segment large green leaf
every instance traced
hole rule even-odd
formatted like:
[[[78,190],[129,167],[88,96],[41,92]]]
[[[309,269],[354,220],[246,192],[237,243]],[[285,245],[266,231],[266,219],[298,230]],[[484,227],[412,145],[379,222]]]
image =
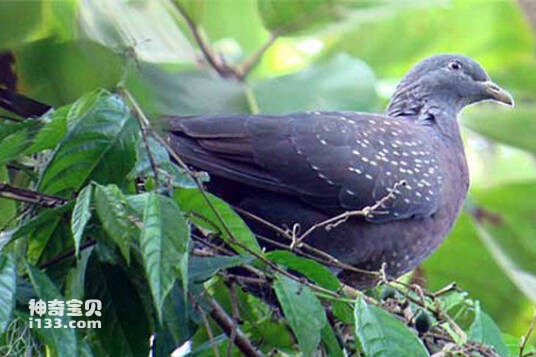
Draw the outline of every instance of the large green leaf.
[[[244,246],[256,252],[260,252],[260,248],[254,235],[239,215],[235,213],[229,205],[217,197],[209,193],[205,193],[206,197],[201,193],[199,189],[182,189],[175,191],[174,198],[184,212],[194,212],[200,215],[202,218],[192,215],[191,219],[193,223],[211,231],[219,233],[223,239],[227,241],[236,251],[242,254],[247,252],[238,245],[233,242],[229,233]],[[219,213],[219,218],[214,211],[215,210]],[[210,203],[207,203],[207,198]]]
[[[536,301],[536,267],[534,263],[534,256],[536,256],[536,243],[533,238],[536,234],[536,224],[534,218],[536,203],[536,182],[530,181],[525,183],[505,185],[486,190],[473,192],[473,197],[480,208],[473,213],[473,220],[480,237],[497,262],[521,291],[532,301]]]
[[[121,252],[128,264],[130,261],[130,244],[136,240],[139,235],[139,230],[129,217],[132,213],[126,198],[117,186],[113,185],[102,186],[100,185],[95,185],[95,194],[94,194],[96,210],[100,220],[104,228],[108,235]]]
[[[42,9],[43,5],[43,1],[4,1],[0,2],[0,23],[2,23],[2,31],[0,31],[0,51],[8,49],[18,45],[23,42],[29,40],[30,36],[39,26],[43,19],[43,14]]]
[[[485,344],[494,347],[497,353],[501,356],[508,356],[509,352],[502,339],[500,330],[492,319],[477,305],[475,318],[469,331],[468,338],[471,340]]]
[[[337,0],[330,0],[290,2],[270,0],[260,0],[258,4],[261,17],[265,26],[273,32],[285,35],[325,23],[338,20],[342,14],[343,9]]]
[[[52,194],[68,195],[74,191],[79,190],[90,179],[107,183],[116,183],[124,186],[125,177],[133,165],[135,158],[135,144],[138,134],[138,127],[136,121],[130,114],[128,109],[118,96],[112,95],[104,91],[98,91],[81,98],[71,109],[69,114],[68,131],[54,152],[53,156],[45,169],[38,185],[38,190]]]
[[[71,328],[60,328],[56,329],[36,328],[35,331],[42,338],[44,343],[54,352],[56,356],[63,357],[68,357],[76,355],[77,347],[77,342],[75,334],[75,329]],[[65,301],[56,285],[51,281],[47,275],[31,265],[27,264],[28,273],[37,296],[46,303],[55,299]],[[70,319],[67,315],[62,316],[55,316],[55,318],[60,318],[62,326],[68,326]],[[47,314],[43,316],[49,317]]]
[[[46,40],[29,43],[15,51],[15,55],[20,85],[30,97],[36,98],[46,103],[58,106],[75,101],[81,96],[90,91],[100,87],[111,89],[115,87],[122,73],[122,58],[111,50],[93,42],[85,41],[57,42],[51,38]]]
[[[89,264],[85,281],[87,297],[98,299],[103,302],[102,315],[99,320],[103,323],[101,328],[89,331],[90,335],[89,341],[96,355],[106,357],[124,356],[128,357],[132,356],[147,357],[149,352],[150,329],[146,311],[144,310],[141,298],[123,270],[117,266],[100,263],[96,259],[91,258]]]
[[[0,255],[0,335],[2,335],[12,317],[12,312],[15,305],[16,277],[16,266],[14,258],[10,255],[2,253]]]
[[[278,275],[274,283],[274,288],[288,323],[295,335],[297,339],[300,349],[305,356],[312,356],[316,350],[321,339],[321,332],[327,323],[325,312],[320,302],[308,287],[301,284],[283,275]]]
[[[354,25],[338,37],[327,33],[325,37],[331,46],[322,54],[326,57],[338,52],[347,52],[369,63],[381,77],[400,77],[415,62],[427,56],[439,53],[463,53],[474,57],[494,76],[494,72],[503,73],[515,67],[519,62],[531,57],[534,47],[532,34],[522,13],[515,2],[507,1],[450,1],[447,7],[443,1],[396,1],[365,16],[357,17]],[[400,36],[402,28],[407,36]]]
[[[305,69],[287,75],[259,81],[253,84],[253,88],[259,108],[262,113],[287,113],[293,111],[308,110],[312,111],[319,110],[350,110],[369,111],[376,110],[378,106],[374,75],[370,67],[360,60],[345,54],[338,54],[323,63],[309,66]]]
[[[290,35],[302,35],[307,31],[318,29],[324,29],[331,23],[335,23],[352,14],[352,9],[367,8],[381,6],[387,1],[378,1],[377,3],[366,1],[362,1],[320,0],[304,0],[297,2],[273,0],[258,0],[259,13],[266,28],[279,35],[289,36]]]
[[[180,209],[172,199],[150,192],[147,198],[143,216],[143,228],[140,237],[140,245],[147,277],[151,290],[159,319],[162,319],[162,307],[167,296],[179,275],[186,289],[188,278],[188,251],[190,231],[189,226]]]
[[[128,87],[139,101],[145,112],[152,116],[165,115],[182,115],[226,113],[251,113],[245,92],[245,85],[236,81],[226,80],[201,71],[188,71],[172,68],[165,68],[150,64],[142,64],[138,72],[132,75],[127,83]]]
[[[378,307],[367,304],[363,298],[359,296],[356,302],[355,309],[355,330],[366,356],[382,357],[399,356],[425,357],[430,356],[423,344],[410,329],[395,317]]]
[[[312,281],[328,289],[337,290],[340,284],[338,279],[324,266],[312,260],[298,256],[288,251],[281,250],[278,250],[267,253],[266,257],[274,262],[278,263],[305,276]]]
[[[514,109],[510,108],[500,108],[496,105],[491,105],[476,110],[472,110],[463,116],[462,124],[478,133],[495,141],[536,153],[536,140],[533,139],[536,135],[536,106],[522,106]]]

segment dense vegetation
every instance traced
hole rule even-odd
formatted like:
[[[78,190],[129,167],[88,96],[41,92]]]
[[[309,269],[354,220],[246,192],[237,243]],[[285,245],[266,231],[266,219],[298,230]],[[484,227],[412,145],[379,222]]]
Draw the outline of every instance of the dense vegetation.
[[[0,1],[0,84],[56,107],[41,117],[28,119],[0,112],[0,275],[0,355],[100,356],[166,355],[189,340],[192,355],[297,354],[388,356],[466,355],[485,356],[536,356],[532,340],[526,341],[536,301],[536,140],[536,70],[534,36],[530,24],[530,5],[523,10],[515,1],[279,1],[263,0],[87,1]],[[208,175],[191,171],[169,150],[161,135],[159,117],[166,114],[273,113],[321,109],[381,111],[400,76],[418,59],[440,52],[462,52],[480,61],[498,83],[513,92],[518,106],[512,111],[485,105],[467,109],[462,118],[473,183],[465,210],[447,241],[419,270],[397,282],[384,276],[378,288],[363,293],[340,286],[339,280],[317,261],[289,248],[267,253],[260,249],[256,238],[236,212],[224,202],[202,189]],[[100,329],[59,329],[29,328],[29,300],[100,299],[103,303]]]

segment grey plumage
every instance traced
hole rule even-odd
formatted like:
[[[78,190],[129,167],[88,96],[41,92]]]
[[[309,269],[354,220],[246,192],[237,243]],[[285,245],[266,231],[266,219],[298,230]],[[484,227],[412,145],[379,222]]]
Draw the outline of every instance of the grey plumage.
[[[354,217],[331,231],[317,231],[307,238],[309,243],[328,252],[342,261],[367,270],[378,270],[384,261],[390,274],[397,276],[412,269],[434,250],[448,233],[458,214],[468,188],[468,172],[456,117],[459,111],[468,104],[488,99],[513,104],[511,96],[490,81],[485,71],[472,59],[457,55],[440,55],[426,59],[415,66],[400,83],[384,115],[349,112],[317,112],[295,113],[282,116],[260,115],[216,115],[169,118],[168,125],[170,143],[186,162],[211,174],[213,182],[209,188],[233,203],[278,225],[289,226],[298,223],[305,229],[338,213],[370,206],[395,189],[379,213],[363,219]],[[372,284],[371,275],[345,273],[340,276],[347,282],[359,287]],[[272,232],[254,222],[250,222],[253,229],[259,233],[278,239]]]

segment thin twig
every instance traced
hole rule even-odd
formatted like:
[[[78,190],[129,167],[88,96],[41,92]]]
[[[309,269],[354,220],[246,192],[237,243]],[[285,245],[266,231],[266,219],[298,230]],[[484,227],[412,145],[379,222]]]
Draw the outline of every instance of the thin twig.
[[[256,237],[282,248],[292,251],[309,258],[317,261],[325,265],[328,265],[357,273],[366,274],[377,276],[379,273],[376,271],[371,271],[358,268],[342,262],[331,255],[304,242],[300,243],[299,247],[295,247],[292,250],[290,242],[295,241],[291,234],[274,224],[264,219],[236,206],[232,208],[239,213],[266,226],[289,241],[289,246],[273,240],[269,238],[257,235]],[[302,251],[304,250],[308,251],[312,254]]]
[[[405,185],[405,181],[401,180],[393,185],[392,189],[383,197],[371,206],[364,207],[363,209],[351,211],[347,211],[319,223],[315,224],[297,238],[294,244],[298,246],[301,242],[317,229],[324,227],[328,230],[334,228],[348,220],[348,218],[355,216],[370,217],[374,214],[382,213],[377,211],[380,207],[393,197],[395,190],[401,185]]]
[[[236,337],[238,328],[238,323],[240,319],[238,307],[238,301],[234,281],[231,280],[229,284],[229,292],[231,304],[233,325],[232,327],[231,334],[229,337],[229,342],[227,350],[227,357],[231,357],[232,351],[232,346],[235,342]]]
[[[519,346],[519,350],[518,357],[524,357],[524,352],[527,343],[536,326],[536,310],[531,321],[528,329],[524,336],[522,336],[521,341]]]
[[[208,320],[205,312],[199,303],[198,305],[194,299],[194,303],[201,316],[202,319],[209,338],[210,343],[215,357],[219,357],[219,351],[215,342],[214,335],[212,331],[212,329]]]

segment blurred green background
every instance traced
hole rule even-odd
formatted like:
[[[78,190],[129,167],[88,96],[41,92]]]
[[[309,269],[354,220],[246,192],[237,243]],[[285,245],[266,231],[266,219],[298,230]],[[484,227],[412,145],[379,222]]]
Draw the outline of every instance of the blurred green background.
[[[471,189],[466,209],[447,241],[417,272],[415,277],[432,291],[454,280],[477,300],[508,334],[518,336],[524,334],[534,311],[536,298],[536,67],[533,28],[530,19],[536,18],[536,9],[531,2],[470,0],[432,1],[366,1],[334,0],[296,1],[240,0],[112,1],[104,0],[84,1],[0,1],[0,51],[13,51],[19,91],[54,105],[69,103],[96,87],[115,88],[119,82],[126,85],[155,122],[160,114],[229,113],[282,113],[300,110],[330,109],[381,112],[400,78],[416,61],[433,54],[448,52],[463,53],[474,58],[484,66],[495,81],[512,92],[518,103],[513,110],[492,103],[466,108],[461,117],[471,173]],[[180,11],[187,13],[218,60],[239,68],[273,37],[271,44],[244,82],[218,76],[206,63]],[[13,203],[2,199],[0,206],[2,212],[13,210]]]

